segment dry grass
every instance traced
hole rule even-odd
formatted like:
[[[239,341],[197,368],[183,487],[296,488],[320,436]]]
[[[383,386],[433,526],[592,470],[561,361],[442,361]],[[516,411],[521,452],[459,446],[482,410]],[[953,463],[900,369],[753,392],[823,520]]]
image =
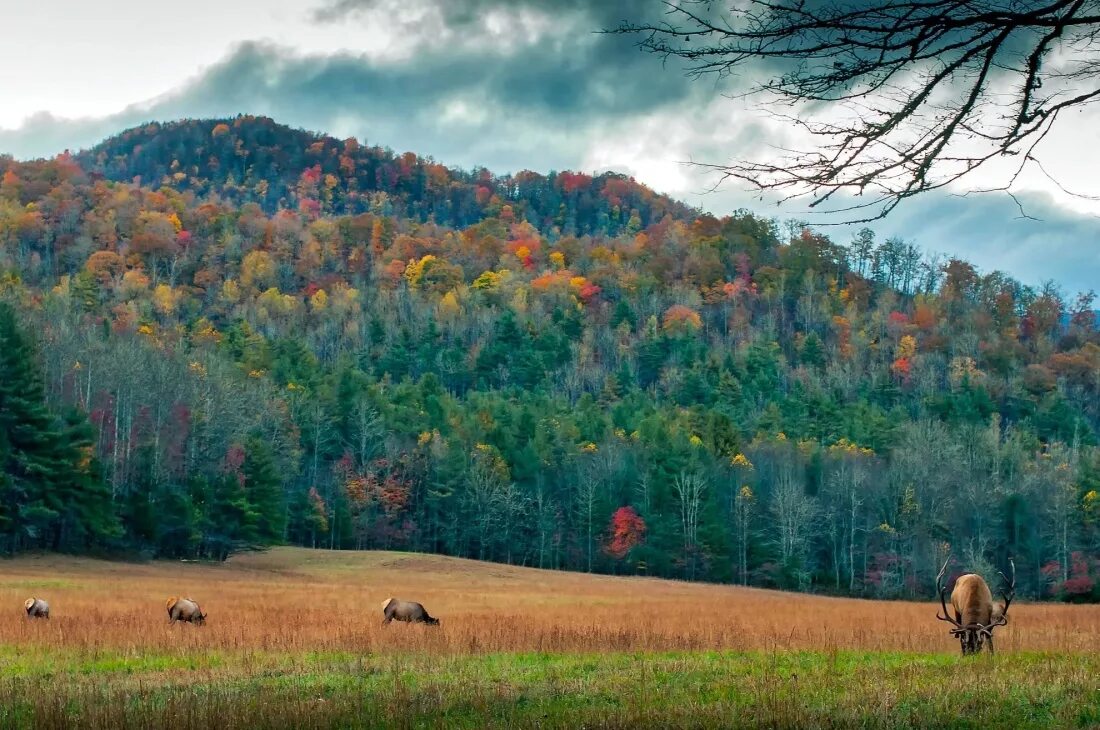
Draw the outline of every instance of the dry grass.
[[[0,644],[157,652],[187,646],[221,650],[399,652],[417,651],[448,654],[527,651],[814,650],[958,651],[944,624],[935,620],[933,603],[873,602],[640,578],[616,578],[536,570],[435,556],[394,553],[335,553],[285,548],[233,558],[224,566],[181,563],[125,564],[52,556],[0,562],[0,606],[11,607],[0,615]],[[997,630],[998,651],[1097,652],[1100,648],[1100,607],[1014,603],[1010,625]],[[391,596],[421,601],[443,623],[439,629],[404,625],[380,626],[382,600]],[[164,600],[171,595],[193,596],[210,616],[206,627],[168,626]],[[29,622],[21,615],[22,602],[32,594],[50,600],[53,615],[49,622]]]
[[[433,556],[278,549],[235,558],[222,566],[178,563],[126,564],[53,556],[0,561],[0,635],[0,727],[209,727],[493,726],[787,726],[1100,725],[1100,607],[1013,604],[1011,625],[998,630],[998,658],[963,659],[931,603],[871,602],[637,578],[614,578],[542,571]],[[422,601],[442,626],[381,625],[381,602],[390,595]],[[207,626],[168,625],[164,601],[170,595],[193,596],[209,614]],[[21,605],[31,594],[51,601],[52,620],[27,621]]]

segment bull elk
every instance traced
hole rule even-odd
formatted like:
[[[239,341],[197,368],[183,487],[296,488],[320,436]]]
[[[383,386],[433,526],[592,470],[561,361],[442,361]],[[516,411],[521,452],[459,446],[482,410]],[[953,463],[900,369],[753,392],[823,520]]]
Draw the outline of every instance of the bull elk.
[[[938,619],[952,624],[951,634],[960,640],[963,655],[980,653],[984,644],[988,643],[989,653],[994,654],[993,628],[1007,624],[1007,611],[1014,596],[1015,582],[1014,561],[1009,560],[1012,576],[1011,580],[1003,574],[998,572],[1005,583],[1002,605],[993,603],[992,593],[983,577],[972,573],[965,574],[956,579],[951,595],[952,610],[950,614],[946,604],[947,588],[943,581],[950,558],[950,555],[937,576],[937,587],[944,615],[937,614]]]

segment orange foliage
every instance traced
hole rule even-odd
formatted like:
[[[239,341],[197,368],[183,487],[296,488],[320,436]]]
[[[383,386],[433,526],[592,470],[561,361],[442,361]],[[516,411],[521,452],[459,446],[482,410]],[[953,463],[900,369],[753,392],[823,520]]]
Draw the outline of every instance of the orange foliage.
[[[702,326],[702,321],[699,313],[688,307],[683,305],[673,305],[666,310],[663,316],[662,327],[667,331],[690,331],[699,330]]]

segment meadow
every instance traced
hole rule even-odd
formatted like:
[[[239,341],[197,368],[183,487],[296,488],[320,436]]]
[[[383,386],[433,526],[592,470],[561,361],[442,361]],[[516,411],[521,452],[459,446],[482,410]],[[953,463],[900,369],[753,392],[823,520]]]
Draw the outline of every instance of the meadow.
[[[526,726],[559,727],[715,726],[952,727],[1100,726],[1100,607],[1014,603],[1009,625],[997,630],[997,655],[964,659],[931,603],[877,602],[648,579],[553,572],[435,556],[386,552],[352,553],[282,548],[234,557],[224,564],[107,562],[53,555],[0,561],[0,665],[0,727],[164,728]],[[422,601],[442,626],[381,625],[381,603],[390,596]],[[193,596],[210,616],[206,626],[168,625],[164,602],[169,595]],[[21,605],[32,594],[51,601],[51,620],[28,621]]]

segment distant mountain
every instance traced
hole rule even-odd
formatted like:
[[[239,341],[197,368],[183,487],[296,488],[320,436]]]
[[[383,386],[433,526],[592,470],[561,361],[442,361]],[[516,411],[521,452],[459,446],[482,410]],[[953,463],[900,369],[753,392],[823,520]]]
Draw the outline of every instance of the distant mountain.
[[[371,210],[458,227],[473,224],[511,204],[516,218],[524,218],[544,232],[556,227],[564,234],[617,234],[631,225],[638,230],[667,216],[692,220],[698,212],[621,174],[607,173],[595,176],[569,172],[543,174],[527,171],[499,177],[486,170],[460,171],[408,152],[400,155],[389,149],[288,127],[265,117],[241,116],[234,118],[151,123],[122,132],[75,156],[87,171],[117,181],[137,181],[152,188],[171,188],[203,198],[214,196],[235,204],[256,203],[270,214],[282,209],[304,210],[318,214],[358,214]]]

